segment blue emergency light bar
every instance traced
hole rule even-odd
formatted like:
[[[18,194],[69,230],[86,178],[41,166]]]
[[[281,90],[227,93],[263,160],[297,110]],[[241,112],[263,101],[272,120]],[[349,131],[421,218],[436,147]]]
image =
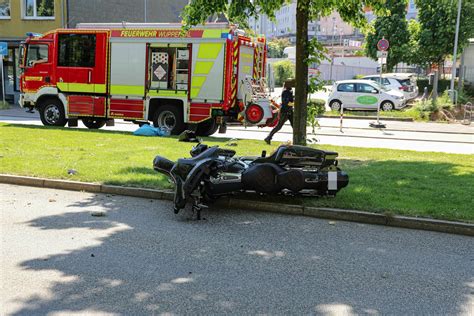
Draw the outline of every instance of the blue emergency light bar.
[[[39,33],[27,32],[26,35],[28,37],[40,37],[43,35]]]

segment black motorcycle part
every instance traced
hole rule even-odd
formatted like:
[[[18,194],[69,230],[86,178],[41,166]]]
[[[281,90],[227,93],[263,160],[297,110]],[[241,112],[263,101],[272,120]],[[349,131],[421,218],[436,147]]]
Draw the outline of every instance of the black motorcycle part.
[[[242,175],[242,183],[245,189],[250,190],[254,190],[261,193],[276,193],[280,191],[280,187],[277,181],[277,175],[285,170],[274,164],[266,163],[261,164],[253,165],[248,168]]]
[[[170,176],[171,169],[173,168],[174,164],[175,163],[171,161],[166,158],[160,156],[156,156],[153,162],[153,169],[157,171],[168,176]]]
[[[301,191],[305,186],[305,181],[303,172],[300,170],[294,170],[296,169],[292,170],[285,171],[277,175],[277,183],[280,187],[280,189],[287,189],[295,193]]]
[[[285,165],[293,168],[312,167],[320,169],[331,165],[335,165],[338,154],[335,152],[320,150],[308,147],[295,145],[289,146],[282,145],[270,156],[266,157],[262,157],[255,160],[253,164],[270,163],[281,165]]]
[[[208,145],[202,144],[200,143],[192,148],[190,152],[191,156],[191,157],[195,157],[207,150],[209,148]]]

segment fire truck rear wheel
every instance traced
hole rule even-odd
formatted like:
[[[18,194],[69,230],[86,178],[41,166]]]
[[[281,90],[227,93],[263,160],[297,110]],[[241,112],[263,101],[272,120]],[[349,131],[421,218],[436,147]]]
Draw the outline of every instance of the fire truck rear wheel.
[[[176,106],[169,105],[165,105],[158,108],[155,113],[153,117],[153,125],[162,129],[170,130],[172,135],[177,135],[184,131],[185,127],[185,122],[184,124],[182,109]]]
[[[53,98],[49,98],[41,101],[38,107],[39,108],[40,116],[43,125],[48,126],[65,126],[67,122],[65,115],[64,107],[61,101],[57,99]]]
[[[217,131],[219,127],[215,119],[213,118],[210,119],[203,122],[199,123],[196,131],[197,136],[209,136],[213,134]]]
[[[105,125],[106,123],[106,121],[102,119],[90,118],[83,118],[82,121],[85,126],[90,129],[99,129]]]

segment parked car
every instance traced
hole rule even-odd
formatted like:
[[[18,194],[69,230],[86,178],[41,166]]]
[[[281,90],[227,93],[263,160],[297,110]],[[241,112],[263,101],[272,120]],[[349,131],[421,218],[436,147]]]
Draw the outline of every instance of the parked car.
[[[343,103],[344,108],[355,109],[376,110],[379,105],[381,110],[388,111],[395,109],[402,109],[406,104],[406,100],[403,93],[398,90],[389,89],[384,86],[379,85],[378,83],[370,80],[346,80],[335,82],[333,86],[332,91],[328,99],[328,104],[332,110],[339,111]]]
[[[403,92],[406,99],[409,100],[416,98],[418,95],[418,87],[416,83],[416,78],[413,74],[399,73],[391,73],[387,74],[382,74],[382,84],[388,88],[391,89],[399,90]],[[371,76],[366,76],[361,79],[371,80],[380,83],[380,75],[369,75]]]

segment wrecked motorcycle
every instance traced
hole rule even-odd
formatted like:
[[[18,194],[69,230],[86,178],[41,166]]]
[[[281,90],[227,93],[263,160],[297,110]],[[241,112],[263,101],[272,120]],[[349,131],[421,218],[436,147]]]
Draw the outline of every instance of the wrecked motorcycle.
[[[281,145],[267,158],[265,150],[260,157],[235,157],[235,151],[230,149],[224,149],[217,146],[209,147],[204,144],[197,144],[190,152],[192,158],[182,159],[173,162],[161,156],[157,156],[152,163],[155,170],[171,178],[175,184],[174,201],[174,210],[175,214],[185,207],[188,200],[193,200],[192,210],[197,213],[197,219],[200,219],[201,209],[208,203],[221,196],[234,194],[242,192],[254,192],[258,194],[275,194],[313,196],[335,196],[337,192],[348,185],[349,179],[348,175],[338,167],[337,153],[303,146],[289,145]]]

